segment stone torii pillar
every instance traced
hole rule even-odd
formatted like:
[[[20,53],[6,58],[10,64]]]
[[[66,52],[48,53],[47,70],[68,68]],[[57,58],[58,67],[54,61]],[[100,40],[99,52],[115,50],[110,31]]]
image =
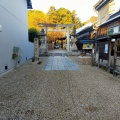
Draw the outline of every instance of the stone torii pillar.
[[[70,53],[70,37],[69,30],[69,26],[65,27],[67,28],[67,50],[69,56]]]
[[[48,46],[47,33],[47,27],[45,25],[45,34],[46,34],[45,38],[45,42],[46,52],[48,52]]]
[[[39,59],[39,42],[38,38],[34,38],[34,57],[35,61],[38,61]]]

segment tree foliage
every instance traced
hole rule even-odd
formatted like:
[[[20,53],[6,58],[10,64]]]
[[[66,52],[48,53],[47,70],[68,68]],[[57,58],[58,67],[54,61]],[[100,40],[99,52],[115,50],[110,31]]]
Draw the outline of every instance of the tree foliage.
[[[94,16],[93,15],[90,19],[91,22],[93,23],[97,21],[98,17]]]
[[[39,31],[35,28],[30,28],[28,32],[29,36],[29,40],[30,42],[34,42],[34,38],[37,37],[39,38]]]
[[[38,24],[39,23],[41,22],[42,23],[46,22],[45,21],[46,16],[45,16],[44,12],[36,10],[29,10],[28,13],[28,28],[37,28],[35,29],[40,30],[40,28]]]
[[[48,38],[49,42],[52,42],[59,39],[64,37],[66,35],[62,32],[57,32],[59,31],[55,32],[48,32]]]
[[[30,30],[34,28],[38,31],[40,31],[41,28],[43,28],[39,26],[38,23],[46,23],[61,24],[76,24],[76,29],[80,27],[82,25],[80,20],[79,17],[78,18],[75,10],[71,11],[65,8],[62,8],[62,7],[58,9],[54,9],[56,8],[53,6],[51,6],[46,14],[42,11],[36,10],[29,10],[28,13],[28,27]],[[56,38],[57,40],[57,36],[59,39],[60,37],[64,37],[65,34],[60,32],[49,32],[48,30],[48,39],[49,41],[54,40]],[[64,27],[60,27],[57,29],[64,29]],[[73,29],[72,27],[71,30]],[[54,35],[54,39],[53,38]]]
[[[97,16],[94,16],[90,17],[90,19],[83,22],[82,24],[85,25],[89,23],[89,22],[94,23],[97,21],[98,17]]]

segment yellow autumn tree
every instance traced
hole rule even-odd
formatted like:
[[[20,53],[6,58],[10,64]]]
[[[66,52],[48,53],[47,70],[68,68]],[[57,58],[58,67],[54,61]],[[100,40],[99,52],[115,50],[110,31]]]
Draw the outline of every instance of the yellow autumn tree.
[[[90,19],[91,23],[93,23],[97,21],[98,19],[98,17],[96,16],[92,16]]]
[[[48,36],[47,34],[48,38],[49,43],[50,42],[54,42],[54,41],[64,37],[65,35],[65,33],[64,32],[60,32],[56,31],[57,32],[48,32]]]
[[[39,27],[38,23],[44,23],[45,21],[45,17],[46,17],[44,13],[44,12],[37,10],[29,10],[28,13],[28,28],[34,28],[38,30],[40,30],[40,25]]]
[[[76,29],[80,27],[81,26],[81,22],[79,18],[78,18],[75,10],[72,11],[72,12],[69,10],[65,8],[54,9],[56,8],[53,6],[51,6],[46,14],[45,15],[43,11],[35,10],[29,10],[28,13],[28,26],[29,30],[30,28],[34,29],[33,28],[37,30],[38,31],[40,31],[42,27],[39,26],[38,23],[45,23],[60,24],[76,24]],[[48,40],[50,41],[54,41],[55,39],[59,39],[65,36],[65,32],[49,32],[48,30]],[[57,29],[62,30],[60,29],[65,29],[65,27],[60,27]],[[72,30],[73,28],[71,27],[70,29]],[[74,22],[73,19],[73,15],[74,17]],[[49,26],[48,29],[51,29]]]
[[[90,18],[90,19],[83,22],[82,24],[85,25],[89,23],[89,22],[93,23],[97,21],[98,19],[98,17],[97,16],[93,16],[91,17]]]

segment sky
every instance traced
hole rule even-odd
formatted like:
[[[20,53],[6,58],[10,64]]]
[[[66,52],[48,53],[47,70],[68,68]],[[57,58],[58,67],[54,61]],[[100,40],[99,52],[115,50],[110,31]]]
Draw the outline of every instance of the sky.
[[[97,16],[96,12],[94,12],[93,7],[98,1],[99,0],[31,0],[33,8],[33,9],[38,10],[40,10],[44,12],[45,13],[47,13],[50,7],[50,6],[54,6],[57,10],[58,9],[62,7],[67,9],[71,11],[74,10],[75,10],[77,15],[80,19],[82,22],[83,22],[90,19],[90,17],[94,15],[95,16]]]

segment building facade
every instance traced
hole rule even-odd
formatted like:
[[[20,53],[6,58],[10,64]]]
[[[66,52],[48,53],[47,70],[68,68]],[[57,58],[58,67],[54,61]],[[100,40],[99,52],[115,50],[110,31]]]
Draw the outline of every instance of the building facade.
[[[91,54],[93,46],[94,46],[94,41],[95,43],[94,39],[91,38],[91,35],[94,29],[93,28],[93,24],[91,23],[89,23],[80,28],[76,30],[77,36],[77,44],[78,50],[79,50],[86,53],[90,53]]]
[[[99,25],[105,22],[106,22],[106,21],[109,17],[111,15],[116,12],[120,9],[120,4],[119,0],[99,0],[94,6],[94,10],[97,11],[98,15],[98,23]]]
[[[0,75],[12,69],[17,65],[15,64],[19,65],[25,63],[26,61],[34,56],[34,47],[33,43],[30,43],[28,39],[28,27],[27,10],[32,8],[32,5],[30,0],[11,0],[13,1],[7,0],[0,0]],[[14,59],[15,55],[15,52],[17,52],[16,58],[17,58],[16,60]]]
[[[119,53],[116,57],[115,55],[115,41],[118,41],[119,44],[119,35],[120,33],[119,28],[120,22],[119,24],[120,16],[120,12],[119,8],[120,8],[120,3],[117,2],[117,0],[99,0],[99,1],[94,7],[95,10],[98,11],[98,22],[99,26],[97,30],[96,39],[97,43],[96,44],[97,47],[96,52],[96,61],[98,64],[98,66],[104,66],[108,68],[108,71],[113,70],[115,70],[116,62],[115,57],[117,58],[117,56],[118,56],[119,59]],[[117,7],[114,6],[118,5],[119,3],[119,7],[116,8],[118,9],[114,9]],[[119,67],[120,62],[119,64],[118,60],[117,61]],[[116,50],[116,52],[118,48],[119,50],[119,46]],[[117,33],[117,36],[114,35]],[[114,31],[115,33],[113,36]]]

